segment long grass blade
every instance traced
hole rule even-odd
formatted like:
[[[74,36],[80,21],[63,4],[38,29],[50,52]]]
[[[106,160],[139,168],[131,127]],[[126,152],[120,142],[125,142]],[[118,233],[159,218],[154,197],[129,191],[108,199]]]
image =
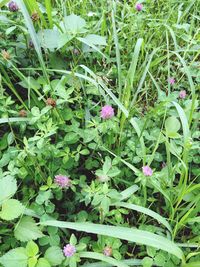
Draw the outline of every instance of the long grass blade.
[[[41,225],[52,226],[62,228],[72,229],[78,231],[82,231],[95,234],[108,236],[117,238],[128,241],[153,247],[167,252],[175,256],[184,261],[184,255],[182,251],[175,243],[168,239],[162,236],[157,235],[146,231],[124,227],[117,226],[103,225],[91,223],[78,223],[68,222],[53,220],[46,221],[40,222]]]
[[[171,227],[165,218],[160,215],[157,213],[147,208],[137,205],[129,203],[123,202],[116,202],[118,203],[114,203],[113,205],[126,208],[129,209],[137,211],[147,215],[153,218],[159,222],[159,223],[163,225],[172,233],[172,231]]]
[[[80,252],[79,254],[80,258],[88,258],[93,259],[100,260],[104,262],[106,262],[112,265],[112,266],[123,267],[129,267],[129,265],[121,261],[119,261],[115,259],[104,255],[99,253],[93,252]]]

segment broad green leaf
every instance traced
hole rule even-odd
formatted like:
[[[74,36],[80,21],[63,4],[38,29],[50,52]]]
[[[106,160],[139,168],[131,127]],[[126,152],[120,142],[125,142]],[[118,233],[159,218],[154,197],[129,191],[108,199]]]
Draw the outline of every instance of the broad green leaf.
[[[64,33],[65,32],[70,33],[74,35],[77,35],[75,34],[80,33],[85,32],[85,28],[86,24],[85,20],[79,16],[75,15],[76,14],[71,14],[71,15],[64,17],[64,21],[60,23],[60,26]]]
[[[106,256],[102,254],[94,252],[82,252],[80,253],[79,254],[80,258],[89,258],[104,261],[102,262],[106,262],[112,264],[112,266],[122,267],[126,267],[130,266],[125,263],[117,260],[111,257]]]
[[[52,50],[57,49],[59,45],[60,35],[61,35],[57,30],[47,29],[43,29],[45,30],[41,30],[37,33],[38,39],[40,43],[41,47],[46,48]]]
[[[172,254],[181,259],[183,259],[184,255],[182,251],[175,243],[168,239],[162,236],[157,235],[147,231],[139,230],[138,229],[118,226],[103,225],[90,223],[79,223],[67,222],[52,220],[51,222],[50,220],[45,222],[41,222],[41,225],[46,225],[58,227],[71,229],[79,231],[84,231],[88,233],[92,233],[95,234],[108,236],[113,237],[132,242],[145,245],[150,246],[166,251],[171,254]]]
[[[137,211],[145,214],[153,218],[158,221],[158,222],[162,224],[172,233],[172,231],[171,227],[165,218],[160,215],[157,213],[147,208],[137,205],[129,203],[123,202],[116,202],[118,203],[114,203],[113,205],[122,207]]]
[[[28,256],[31,257],[33,257],[38,254],[39,250],[39,249],[36,243],[32,241],[29,241],[26,247],[26,251]]]
[[[7,176],[0,179],[0,204],[1,206],[2,202],[10,198],[16,193],[17,189],[17,183],[15,179],[11,176]]]
[[[35,266],[38,267],[51,267],[50,263],[44,258],[40,258],[38,261],[37,265]]]
[[[84,40],[89,44],[96,45],[105,46],[107,45],[106,40],[106,38],[102,36],[94,34],[90,34],[86,36],[85,35]]]
[[[15,238],[22,242],[26,242],[31,240],[35,240],[45,235],[41,232],[39,228],[36,224],[33,218],[29,217],[23,217],[20,221],[16,226],[14,232],[14,234]]]
[[[28,267],[35,267],[37,263],[37,258],[35,257],[31,257],[33,258],[29,258],[28,261]]]
[[[48,248],[45,253],[44,258],[52,265],[50,266],[55,266],[60,265],[63,260],[64,260],[64,256],[62,251],[59,247],[55,246],[51,246],[53,247]]]
[[[174,116],[170,116],[172,117],[167,118],[165,122],[165,126],[166,132],[168,137],[172,138],[176,138],[177,132],[179,131],[180,127],[180,123],[178,119]]]
[[[0,217],[4,220],[12,220],[20,216],[23,212],[25,208],[24,207],[18,200],[14,199],[10,199],[2,203],[2,209],[0,213]]]
[[[25,248],[20,247],[20,248],[13,249],[8,252],[0,258],[0,263],[5,267],[27,267],[28,257],[26,253],[26,252]]]

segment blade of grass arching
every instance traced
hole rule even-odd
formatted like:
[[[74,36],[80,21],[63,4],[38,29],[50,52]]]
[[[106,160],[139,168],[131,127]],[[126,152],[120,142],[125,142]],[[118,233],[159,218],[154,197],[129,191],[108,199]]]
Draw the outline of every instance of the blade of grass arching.
[[[127,80],[130,87],[132,88],[133,86],[133,82],[135,77],[135,73],[139,57],[140,50],[143,42],[143,39],[141,38],[139,38],[136,43],[134,50],[134,52],[132,58],[131,64],[129,69],[128,72],[126,80]]]
[[[183,13],[180,19],[179,23],[182,24],[180,22],[190,11],[190,10],[195,3],[197,3],[197,1],[195,0],[187,2],[190,4],[186,7],[188,8],[185,8]]]
[[[111,257],[106,256],[102,254],[94,252],[80,252],[79,254],[80,258],[82,258],[100,260],[107,263],[111,264],[111,266],[124,267],[128,267],[130,266],[125,263],[121,261],[119,261]]]
[[[25,122],[30,120],[28,118],[14,117],[12,118],[0,118],[0,124],[6,123],[19,122],[23,122],[21,121]]]
[[[10,79],[10,78],[5,70],[2,65],[0,65],[0,69],[3,75],[2,78],[2,80],[8,87],[21,103],[24,107],[24,108],[28,110],[28,108],[25,103],[21,97],[18,93],[14,86],[13,85]]]
[[[102,146],[102,148],[108,152],[112,155],[116,157],[118,159],[128,167],[129,167],[138,177],[141,172],[140,170],[135,167],[131,164],[129,163],[125,160],[124,160],[112,152],[106,148]]]
[[[136,192],[137,192],[139,188],[138,186],[134,184],[134,185],[131,186],[124,190],[120,192],[121,198],[120,197],[121,202],[122,200],[126,200],[127,199],[131,196]]]
[[[171,85],[169,81],[170,77],[171,77],[170,72],[170,60],[169,45],[169,41],[168,32],[166,29],[166,36],[167,50],[167,62],[168,76],[168,95],[170,95],[171,91]]]
[[[121,67],[121,63],[120,52],[118,38],[117,33],[115,19],[115,17],[116,5],[114,0],[112,3],[112,14],[111,12],[112,20],[113,35],[115,46],[115,51],[117,63],[118,75],[118,88],[119,98],[121,101],[122,93],[122,80]]]
[[[168,29],[170,33],[174,43],[174,47],[177,52],[178,49],[178,44],[177,46],[176,36],[173,30],[169,25],[165,24],[163,25]]]
[[[124,227],[118,226],[105,225],[90,223],[80,223],[68,222],[53,220],[46,221],[40,222],[40,225],[48,226],[52,226],[62,228],[70,229],[78,231],[82,231],[84,232],[117,238],[139,244],[150,246],[167,252],[173,255],[185,262],[184,255],[182,251],[175,243],[168,239],[162,236],[157,235],[150,232],[133,228]]]
[[[158,84],[155,79],[152,75],[150,71],[148,71],[148,73],[157,90],[158,96],[159,97],[163,92]]]
[[[47,13],[49,23],[49,27],[52,28],[53,28],[53,24],[52,13],[52,5],[51,1],[53,0],[45,0],[46,11]]]
[[[147,215],[153,218],[161,224],[165,226],[169,231],[171,234],[172,232],[172,231],[171,227],[165,218],[160,215],[157,213],[147,208],[137,205],[129,203],[123,202],[116,202],[118,203],[113,203],[112,205],[121,207],[137,211]]]
[[[192,101],[190,113],[189,117],[189,121],[188,123],[190,128],[190,126],[193,118],[193,114],[195,109],[195,102],[196,98],[195,91],[195,87],[193,82],[192,77],[188,68],[184,60],[179,54],[180,53],[174,52],[170,52],[176,55],[179,59],[183,66],[184,71],[188,78],[188,80],[189,82],[192,95]]]
[[[185,113],[181,106],[176,102],[172,101],[174,102],[172,102],[173,104],[176,108],[180,118],[183,130],[184,142],[187,143],[189,136],[190,138],[190,133],[188,121]]]
[[[20,78],[22,82],[23,80],[29,87],[30,85],[30,79],[24,76],[23,74],[14,64],[10,63],[12,67],[11,69],[15,74],[15,75],[19,77],[19,80]],[[40,94],[39,90],[35,89],[34,90],[37,94],[38,96],[42,98],[43,97],[41,93]]]
[[[20,8],[25,20],[25,24],[27,27],[33,43],[34,45],[34,47],[37,53],[41,68],[42,68],[43,74],[47,81],[49,85],[50,84],[48,75],[46,69],[42,54],[41,47],[39,43],[39,41],[36,33],[31,19],[24,3],[22,0],[16,0],[16,1]]]
[[[134,50],[133,57],[132,55],[132,60],[126,79],[125,87],[124,88],[122,97],[121,97],[123,105],[128,109],[129,112],[130,108],[130,104],[131,92],[133,88],[133,83],[135,75],[135,73],[138,61],[140,51],[143,40],[142,38],[139,38],[136,43]],[[119,143],[121,142],[121,138],[125,124],[127,118],[126,118],[124,114],[123,113],[120,119],[120,132]]]
[[[182,188],[182,192],[178,195],[176,209],[181,202],[184,195],[185,188],[187,184],[188,176],[188,157],[189,153],[188,144],[190,136],[190,132],[187,118],[185,113],[181,106],[177,103],[176,102],[172,102],[173,104],[176,108],[180,118],[183,130],[184,144],[183,154],[182,159],[183,162],[186,167],[182,166],[184,167],[182,172],[181,174],[181,178],[179,183],[179,187]]]
[[[94,263],[84,263],[86,264],[79,266],[82,267],[111,267],[114,265],[100,262],[96,262]],[[134,259],[130,259],[126,260],[120,261],[127,264],[130,266],[142,266],[143,264],[142,265],[142,260]]]
[[[88,42],[86,38],[78,37],[76,37],[76,39],[92,48],[100,54],[105,58],[108,59],[108,56],[107,56],[102,52],[101,51],[98,47],[94,45],[89,42]]]
[[[141,90],[147,74],[149,70],[151,62],[153,58],[153,57],[158,50],[159,48],[156,49],[155,48],[151,54],[150,54],[148,62],[143,73],[142,77],[140,81],[137,89],[135,93],[134,94],[133,99],[130,106],[132,107],[135,103],[138,95]]]

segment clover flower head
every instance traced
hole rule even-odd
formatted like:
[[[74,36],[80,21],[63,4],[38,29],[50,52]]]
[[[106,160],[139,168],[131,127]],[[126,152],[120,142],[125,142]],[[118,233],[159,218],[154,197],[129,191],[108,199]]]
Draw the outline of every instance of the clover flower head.
[[[153,172],[153,171],[150,167],[146,165],[147,166],[143,166],[142,169],[144,175],[147,176],[152,176]]]
[[[135,6],[136,10],[138,11],[142,11],[143,7],[144,6],[140,3],[137,3]]]
[[[16,2],[12,1],[10,1],[8,5],[9,10],[12,12],[16,12],[20,9],[19,8]]]
[[[57,185],[63,188],[67,188],[71,186],[71,179],[70,181],[69,177],[62,175],[56,175],[54,181]]]
[[[76,249],[75,246],[71,245],[72,244],[67,244],[65,247],[64,245],[63,252],[66,257],[71,257],[76,253]]]
[[[103,251],[103,254],[106,256],[111,256],[112,254],[112,247],[108,246],[106,246]]]
[[[101,118],[104,119],[109,119],[113,117],[114,115],[114,108],[113,110],[112,106],[108,105],[106,105],[102,107],[101,112]]]
[[[185,90],[181,90],[179,93],[179,97],[182,99],[184,99],[186,96],[187,95]]]
[[[170,79],[169,77],[169,81],[170,85],[174,85],[175,84],[175,80],[172,76]]]

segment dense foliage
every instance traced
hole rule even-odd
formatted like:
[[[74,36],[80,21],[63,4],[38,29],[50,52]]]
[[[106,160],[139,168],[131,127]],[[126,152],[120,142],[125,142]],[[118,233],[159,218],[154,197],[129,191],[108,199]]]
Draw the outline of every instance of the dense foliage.
[[[200,1],[190,0],[146,0],[139,2],[124,0],[79,1],[67,0],[18,0],[12,1],[0,0],[0,116],[0,266],[5,267],[33,267],[70,266],[99,267],[156,266],[169,267],[180,266],[191,267],[200,266],[200,183],[200,142],[199,113],[200,71],[199,66],[200,48],[199,17]]]

